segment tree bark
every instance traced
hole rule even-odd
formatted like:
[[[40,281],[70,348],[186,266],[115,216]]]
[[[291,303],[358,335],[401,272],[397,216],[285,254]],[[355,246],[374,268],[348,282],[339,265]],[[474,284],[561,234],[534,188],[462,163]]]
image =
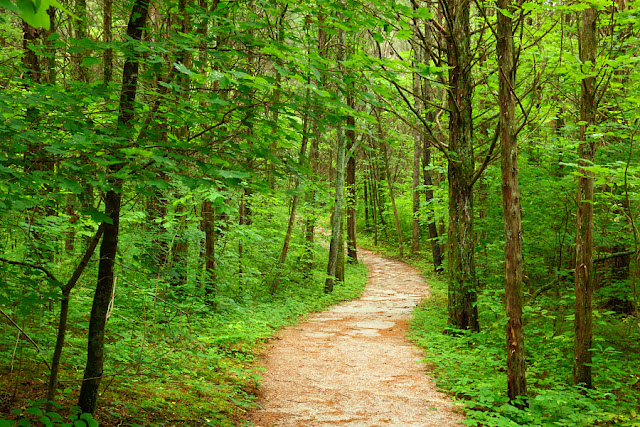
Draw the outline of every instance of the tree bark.
[[[349,263],[357,263],[356,219],[356,156],[354,148],[356,144],[355,123],[355,119],[352,115],[348,115],[346,120],[347,128],[345,132],[348,150],[350,154],[346,166],[347,207],[347,258]],[[347,102],[352,109],[355,105],[354,97],[350,95]]]
[[[595,66],[597,49],[596,32],[596,10],[592,7],[581,12],[579,43],[579,54],[583,69],[582,73],[589,75],[583,79],[581,85],[581,113],[580,142],[578,150],[579,158],[579,171],[577,201],[577,226],[575,276],[575,326],[573,379],[576,384],[581,384],[588,388],[592,388],[591,350],[592,344],[593,251],[593,217],[594,183],[593,173],[586,168],[592,165],[595,157],[595,139],[587,136],[588,126],[593,125],[595,121],[596,106],[596,79],[591,73]]]
[[[523,273],[522,258],[522,232],[520,198],[518,184],[517,152],[514,87],[516,70],[512,18],[507,15],[508,11],[513,11],[509,0],[497,0],[497,55],[499,78],[499,112],[501,152],[502,192],[504,226],[505,238],[504,257],[505,262],[504,266],[506,313],[508,318],[506,330],[508,398],[518,407],[523,408],[526,404],[516,399],[526,397],[524,333],[522,319],[522,277]]]
[[[412,178],[412,245],[411,249],[414,254],[418,253],[420,249],[420,220],[419,216],[420,204],[420,164],[422,145],[423,132],[415,131],[414,134],[413,157]],[[421,99],[423,82],[421,76],[414,70],[413,77],[414,109],[419,116],[425,108]],[[418,37],[414,35],[413,46],[414,57],[413,64],[414,68],[424,61],[423,54],[423,50],[419,43]],[[417,2],[413,2],[414,9],[418,8]]]
[[[433,184],[430,170],[428,168],[431,163],[431,149],[430,144],[426,136],[423,136],[423,150],[422,154],[423,174],[423,180],[425,188],[425,201],[427,205],[432,204],[434,199],[433,192]],[[428,225],[429,239],[431,243],[431,247],[434,269],[435,273],[440,273],[444,270],[443,265],[443,256],[441,246],[439,242],[438,233],[435,217],[434,214],[428,221]]]
[[[449,251],[448,255],[449,285],[449,323],[453,328],[479,331],[478,313],[476,305],[477,296],[476,291],[477,280],[475,266],[475,252],[473,225],[473,190],[471,181],[474,173],[474,159],[472,135],[472,57],[470,49],[471,38],[470,31],[470,0],[447,0],[445,5],[448,30],[447,39],[447,57],[449,69],[448,81],[449,135],[449,149],[450,159],[448,167],[449,195],[449,230],[448,239]]]
[[[345,171],[345,137],[344,126],[340,123],[337,127],[337,142],[336,150],[337,154],[334,205],[333,215],[331,221],[332,230],[327,268],[327,277],[325,281],[324,289],[325,293],[331,293],[333,290],[334,282],[336,278],[336,266],[338,261],[339,249],[339,245],[341,240],[342,220],[344,201]],[[345,39],[344,30],[340,29],[338,32],[337,60],[339,69],[339,75],[343,72],[341,63],[344,59],[344,49]],[[342,96],[340,91],[338,91],[337,100],[338,104],[342,102]]]
[[[202,204],[202,230],[205,235],[205,278],[204,276],[205,283],[204,288],[207,301],[212,301],[215,296],[216,284],[217,279],[216,274],[215,243],[216,239],[215,226],[215,215],[213,206],[211,201],[204,201]],[[241,221],[245,222],[244,201],[243,199],[243,203]]]
[[[299,193],[302,187],[300,179],[296,176],[295,181],[295,193],[292,199],[287,229],[280,256],[275,269],[275,275],[272,279],[272,282],[270,288],[271,294],[274,294],[277,290],[279,283],[280,272],[279,271],[285,263],[295,223],[296,214],[299,201]],[[308,142],[308,135],[307,131],[308,125],[308,113],[305,111],[303,119],[302,139],[298,162],[301,167],[303,164]],[[307,98],[309,95],[308,90],[307,92]]]
[[[110,182],[113,188],[107,191],[105,199],[105,213],[111,220],[103,223],[104,230],[100,251],[97,284],[94,296],[90,318],[87,359],[84,375],[79,398],[79,405],[82,413],[95,413],[99,386],[103,373],[104,351],[104,340],[106,321],[106,317],[114,283],[114,267],[118,244],[119,226],[121,202],[121,193],[122,179],[113,176],[125,166],[119,163],[109,166]],[[123,73],[123,81],[120,102],[118,125],[120,131],[128,134],[131,127],[134,114],[138,72],[139,65],[136,53],[132,51],[128,54],[124,64]],[[127,36],[134,40],[141,40],[149,8],[149,0],[135,0],[127,29]]]
[[[113,0],[104,0],[103,7],[103,39],[104,43],[109,44],[112,42],[112,8]],[[113,50],[111,47],[107,47],[103,53],[103,82],[106,86],[111,82],[113,73]]]

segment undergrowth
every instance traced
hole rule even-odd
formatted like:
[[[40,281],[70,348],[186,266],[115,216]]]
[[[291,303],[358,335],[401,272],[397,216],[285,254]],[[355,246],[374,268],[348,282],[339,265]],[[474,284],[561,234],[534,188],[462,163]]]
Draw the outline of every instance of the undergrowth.
[[[262,289],[247,289],[232,297],[223,294],[218,298],[215,311],[206,306],[194,307],[186,296],[178,303],[166,304],[132,288],[122,291],[139,304],[137,313],[116,309],[110,319],[106,353],[105,375],[103,379],[97,419],[101,425],[156,426],[229,426],[248,425],[246,414],[256,406],[255,395],[260,379],[256,358],[264,342],[279,329],[298,321],[309,313],[359,296],[366,283],[366,268],[362,265],[347,265],[345,283],[335,285],[333,293],[328,295],[323,292],[324,275],[317,271],[308,279],[297,281],[284,281],[273,297]],[[12,371],[0,376],[0,410],[5,414],[0,426],[25,425],[39,421],[45,425],[71,425],[72,408],[77,399],[84,358],[84,331],[73,327],[69,333],[56,411],[45,414],[43,397],[47,373],[41,364],[37,372],[27,371],[27,367],[18,367],[17,357],[12,358]],[[31,347],[22,346],[19,357],[25,360],[39,358]],[[1,354],[9,360],[12,343],[6,338],[0,345]]]

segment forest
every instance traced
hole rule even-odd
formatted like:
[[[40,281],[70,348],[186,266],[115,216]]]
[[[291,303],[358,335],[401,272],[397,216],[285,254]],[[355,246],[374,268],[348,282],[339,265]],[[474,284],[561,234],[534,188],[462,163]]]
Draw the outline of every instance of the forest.
[[[367,281],[367,270],[357,256],[361,247],[416,265],[425,275],[433,293],[413,313],[409,338],[422,349],[439,388],[462,406],[467,426],[640,426],[640,334],[639,291],[640,152],[635,139],[640,130],[640,2],[633,0],[437,0],[339,0],[292,2],[281,0],[0,0],[0,426],[189,425],[250,426],[247,416],[255,407],[261,377],[256,362],[263,346],[277,330],[336,303],[358,298]]]

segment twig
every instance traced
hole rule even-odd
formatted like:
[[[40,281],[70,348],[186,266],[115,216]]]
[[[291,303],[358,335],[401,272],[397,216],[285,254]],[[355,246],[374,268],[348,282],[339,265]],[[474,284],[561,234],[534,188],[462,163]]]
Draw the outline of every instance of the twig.
[[[20,336],[24,336],[36,349],[39,353],[42,353],[42,351],[37,344],[19,325],[5,312],[0,308],[0,314],[1,314],[15,327],[19,330],[22,335]],[[50,367],[47,361],[43,359],[43,361],[50,371]]]
[[[3,262],[7,264],[25,266],[40,270],[41,271],[45,273],[50,279],[57,283],[60,283],[50,271],[44,267],[31,263],[19,261],[14,261],[3,258],[0,257],[0,262]]]

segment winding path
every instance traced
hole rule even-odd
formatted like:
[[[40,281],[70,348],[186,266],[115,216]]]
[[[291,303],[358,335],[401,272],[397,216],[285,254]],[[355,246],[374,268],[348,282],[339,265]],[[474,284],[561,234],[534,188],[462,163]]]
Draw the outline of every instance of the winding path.
[[[308,427],[319,426],[347,426],[354,427],[393,426],[449,426],[460,425],[463,418],[446,397],[437,391],[420,360],[421,352],[406,339],[407,325],[412,310],[429,292],[427,284],[415,270],[403,263],[383,258],[369,251],[359,249],[359,256],[370,269],[369,282],[361,298],[310,316],[305,322],[283,330],[267,349],[260,402],[262,409],[253,413],[250,419],[258,427],[284,426]]]

